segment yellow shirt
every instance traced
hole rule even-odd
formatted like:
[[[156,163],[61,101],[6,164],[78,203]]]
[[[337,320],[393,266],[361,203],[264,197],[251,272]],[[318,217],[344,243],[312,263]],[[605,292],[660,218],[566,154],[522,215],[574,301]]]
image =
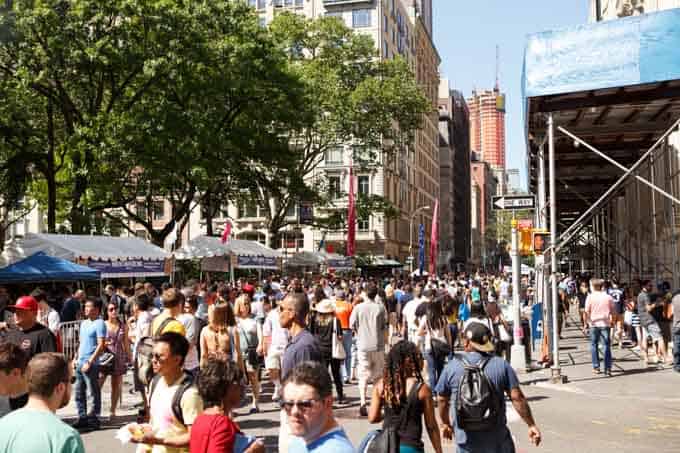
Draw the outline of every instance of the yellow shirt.
[[[181,334],[182,336],[186,336],[186,331],[182,323],[176,320],[168,322],[161,332],[157,332],[163,321],[169,317],[169,316],[165,311],[156,317],[153,321],[151,331],[152,336],[163,333],[169,332],[173,332]]]

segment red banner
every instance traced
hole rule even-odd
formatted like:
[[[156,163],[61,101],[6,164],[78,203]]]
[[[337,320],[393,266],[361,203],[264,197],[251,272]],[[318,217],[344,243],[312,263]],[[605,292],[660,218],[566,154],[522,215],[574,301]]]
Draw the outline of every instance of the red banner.
[[[429,270],[429,274],[432,276],[436,275],[437,266],[438,250],[438,213],[439,203],[436,199],[434,208],[431,228],[430,251]]]

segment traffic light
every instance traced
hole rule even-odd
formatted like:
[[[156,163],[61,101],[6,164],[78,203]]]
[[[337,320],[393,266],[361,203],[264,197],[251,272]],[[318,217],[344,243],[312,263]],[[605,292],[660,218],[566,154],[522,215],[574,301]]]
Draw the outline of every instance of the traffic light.
[[[519,254],[522,256],[527,256],[531,255],[532,249],[532,234],[533,228],[528,228],[526,229],[520,229],[519,234]]]
[[[532,239],[532,247],[534,254],[539,255],[543,254],[548,247],[550,239],[550,233],[546,231],[534,231]]]

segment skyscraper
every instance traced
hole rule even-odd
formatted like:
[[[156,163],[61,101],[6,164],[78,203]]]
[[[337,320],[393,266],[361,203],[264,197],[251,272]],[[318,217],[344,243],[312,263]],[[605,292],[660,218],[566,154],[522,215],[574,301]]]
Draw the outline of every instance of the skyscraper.
[[[467,101],[470,113],[470,150],[477,152],[481,161],[488,163],[493,170],[504,170],[506,166],[505,149],[505,96],[497,85],[493,90],[473,91],[472,96]]]

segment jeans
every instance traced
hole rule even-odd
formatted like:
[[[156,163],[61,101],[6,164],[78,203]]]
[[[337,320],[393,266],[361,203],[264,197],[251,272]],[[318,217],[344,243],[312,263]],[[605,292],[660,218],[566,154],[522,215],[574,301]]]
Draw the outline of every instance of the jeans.
[[[431,352],[425,352],[424,355],[427,362],[428,368],[429,379],[430,387],[433,392],[437,384],[439,377],[440,377],[444,367],[444,360],[441,359],[437,360]]]
[[[93,364],[85,374],[81,371],[84,361],[80,361],[76,371],[75,396],[79,420],[87,420],[89,423],[98,424],[101,411],[101,393],[98,380],[99,372],[97,363]]]
[[[344,349],[346,353],[346,357],[342,368],[343,380],[347,380],[351,377],[352,363],[352,343],[353,337],[351,329],[342,329],[342,341]]]
[[[673,333],[673,347],[674,367],[674,371],[680,372],[680,330],[678,330]]]
[[[591,327],[590,333],[591,337],[591,346],[592,364],[594,369],[600,369],[600,361],[598,343],[602,342],[604,346],[604,365],[605,370],[611,370],[612,365],[612,361],[610,339],[610,327]]]

